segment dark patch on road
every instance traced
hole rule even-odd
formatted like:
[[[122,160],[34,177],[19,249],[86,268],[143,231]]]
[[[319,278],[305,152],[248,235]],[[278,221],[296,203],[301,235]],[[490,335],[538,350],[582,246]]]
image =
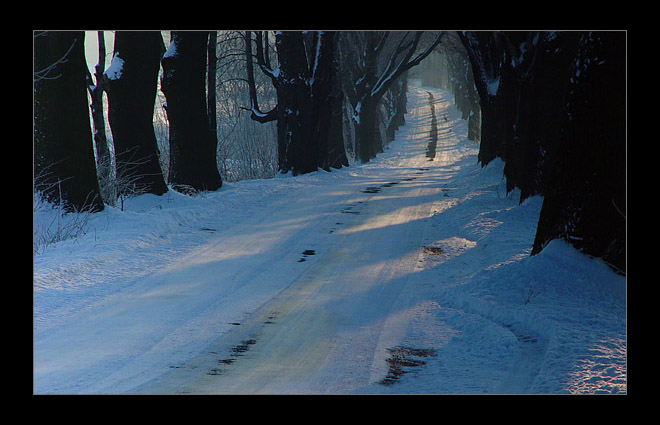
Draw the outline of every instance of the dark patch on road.
[[[242,341],[231,349],[231,350],[233,354],[231,355],[235,357],[237,356],[241,356],[241,355],[249,350],[250,346],[256,344],[256,340],[253,338],[250,339]]]
[[[308,249],[304,251],[303,251],[302,255],[304,255],[298,261],[298,262],[302,262],[306,261],[306,257],[310,256],[315,255],[315,250]]]
[[[431,356],[435,356],[435,350],[431,349],[422,349],[400,346],[388,349],[390,353],[391,357],[386,360],[389,366],[387,375],[379,383],[385,386],[390,386],[396,383],[400,378],[403,375],[410,372],[410,368],[414,368],[422,366],[427,363],[423,360],[419,360],[419,358],[425,358]]]
[[[423,246],[422,248],[424,253],[428,255],[439,255],[443,253],[442,249],[438,247],[428,246]]]
[[[377,186],[368,186],[368,187],[360,192],[365,193],[379,193],[381,190],[381,188]]]

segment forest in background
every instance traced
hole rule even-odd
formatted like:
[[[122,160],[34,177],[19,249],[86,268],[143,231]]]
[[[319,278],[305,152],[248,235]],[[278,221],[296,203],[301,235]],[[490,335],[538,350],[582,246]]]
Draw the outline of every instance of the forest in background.
[[[348,166],[353,161],[367,162],[382,151],[404,121],[407,78],[421,78],[424,84],[451,89],[464,119],[469,120],[470,138],[480,143],[479,161],[484,166],[497,157],[504,159],[507,190],[521,189],[521,201],[534,194],[545,197],[532,253],[539,253],[551,239],[562,238],[587,254],[605,259],[618,273],[626,274],[626,33],[622,31],[472,31],[468,32],[338,31],[228,31],[116,32],[111,63],[106,69],[104,47],[99,49],[99,64],[93,71],[87,68],[84,47],[85,32],[34,31],[34,198],[43,199],[67,212],[98,211],[141,193],[163,194],[170,189],[192,194],[221,187],[223,181],[272,177],[278,173],[299,174]]]

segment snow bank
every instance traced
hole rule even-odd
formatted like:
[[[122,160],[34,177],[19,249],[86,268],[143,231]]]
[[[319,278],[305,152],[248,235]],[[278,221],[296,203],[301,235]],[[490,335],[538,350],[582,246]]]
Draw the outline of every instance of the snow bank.
[[[531,386],[525,391],[533,393],[589,393],[593,392],[614,393],[626,391],[626,322],[625,279],[612,272],[602,261],[588,258],[563,241],[553,241],[538,255],[521,259],[477,274],[464,285],[447,291],[439,296],[439,302],[466,313],[476,315],[499,324],[510,331],[518,339],[536,340],[536,344],[544,346],[543,361]],[[490,333],[492,346],[510,346],[512,340]]]

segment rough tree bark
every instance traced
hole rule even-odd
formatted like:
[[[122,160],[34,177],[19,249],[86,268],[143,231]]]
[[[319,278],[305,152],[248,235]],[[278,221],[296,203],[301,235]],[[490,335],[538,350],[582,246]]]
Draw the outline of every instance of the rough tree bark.
[[[206,101],[206,63],[208,32],[190,31],[172,31],[170,47],[162,59],[163,73],[161,86],[167,100],[166,109],[169,122],[170,146],[169,181],[176,188],[191,188],[198,191],[206,190],[213,191],[221,187],[222,181],[217,168],[215,148],[211,140]]]
[[[295,175],[315,171],[319,168],[317,162],[318,152],[318,141],[313,139],[312,106],[311,88],[309,83],[311,76],[308,66],[302,32],[296,31],[281,31],[276,34],[276,48],[278,53],[279,73],[276,86],[278,102],[278,115],[277,124],[280,171],[284,173],[291,171]]]
[[[159,162],[159,156],[156,138],[153,126],[153,118],[160,62],[164,49],[162,38],[160,32],[142,31],[117,31],[115,35],[114,55],[111,64],[105,73],[106,89],[108,96],[108,116],[113,138],[118,178],[130,178],[131,182],[142,192],[162,195],[168,191]]]
[[[313,77],[312,86],[312,95],[314,132],[318,144],[317,159],[317,166],[327,171],[331,168],[340,168],[349,164],[344,148],[342,115],[343,101],[343,94],[338,73],[339,71],[338,59],[336,55],[337,43],[337,32],[316,32],[311,46],[315,49],[312,54],[316,62],[311,64]]]
[[[69,211],[88,209],[92,211],[101,211],[104,207],[100,194],[95,165],[86,83],[86,71],[87,67],[84,54],[84,32],[60,31],[34,33],[34,175],[41,178],[43,194],[50,203],[61,204]]]

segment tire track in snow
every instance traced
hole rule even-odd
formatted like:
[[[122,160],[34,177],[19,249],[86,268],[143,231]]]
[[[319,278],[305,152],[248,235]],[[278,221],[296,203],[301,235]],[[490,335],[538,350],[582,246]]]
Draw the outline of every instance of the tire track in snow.
[[[244,393],[304,393],[347,392],[383,378],[388,370],[384,357],[392,344],[396,344],[412,313],[400,314],[400,308],[406,307],[408,298],[404,291],[409,274],[417,265],[423,234],[424,219],[431,215],[432,202],[421,202],[437,195],[436,188],[418,180],[420,167],[426,163],[425,151],[426,115],[420,116],[418,109],[427,107],[418,93],[417,104],[409,118],[413,125],[402,142],[408,150],[383,160],[387,165],[370,164],[362,168],[363,176],[338,183],[332,190],[348,194],[341,203],[332,202],[334,214],[320,205],[328,199],[320,198],[318,189],[313,187],[303,189],[291,198],[303,200],[309,195],[311,210],[326,218],[314,221],[306,234],[299,228],[297,246],[316,249],[313,260],[302,262],[307,268],[280,292],[211,345],[206,353],[173,368],[164,376],[141,388],[142,392]],[[299,207],[278,204],[277,216],[282,218]],[[322,234],[326,240],[317,247],[312,242]],[[262,266],[261,279],[268,278],[267,267]],[[231,357],[236,347],[241,348],[239,356]],[[380,190],[364,190],[376,186]],[[280,247],[289,245],[279,242]]]

